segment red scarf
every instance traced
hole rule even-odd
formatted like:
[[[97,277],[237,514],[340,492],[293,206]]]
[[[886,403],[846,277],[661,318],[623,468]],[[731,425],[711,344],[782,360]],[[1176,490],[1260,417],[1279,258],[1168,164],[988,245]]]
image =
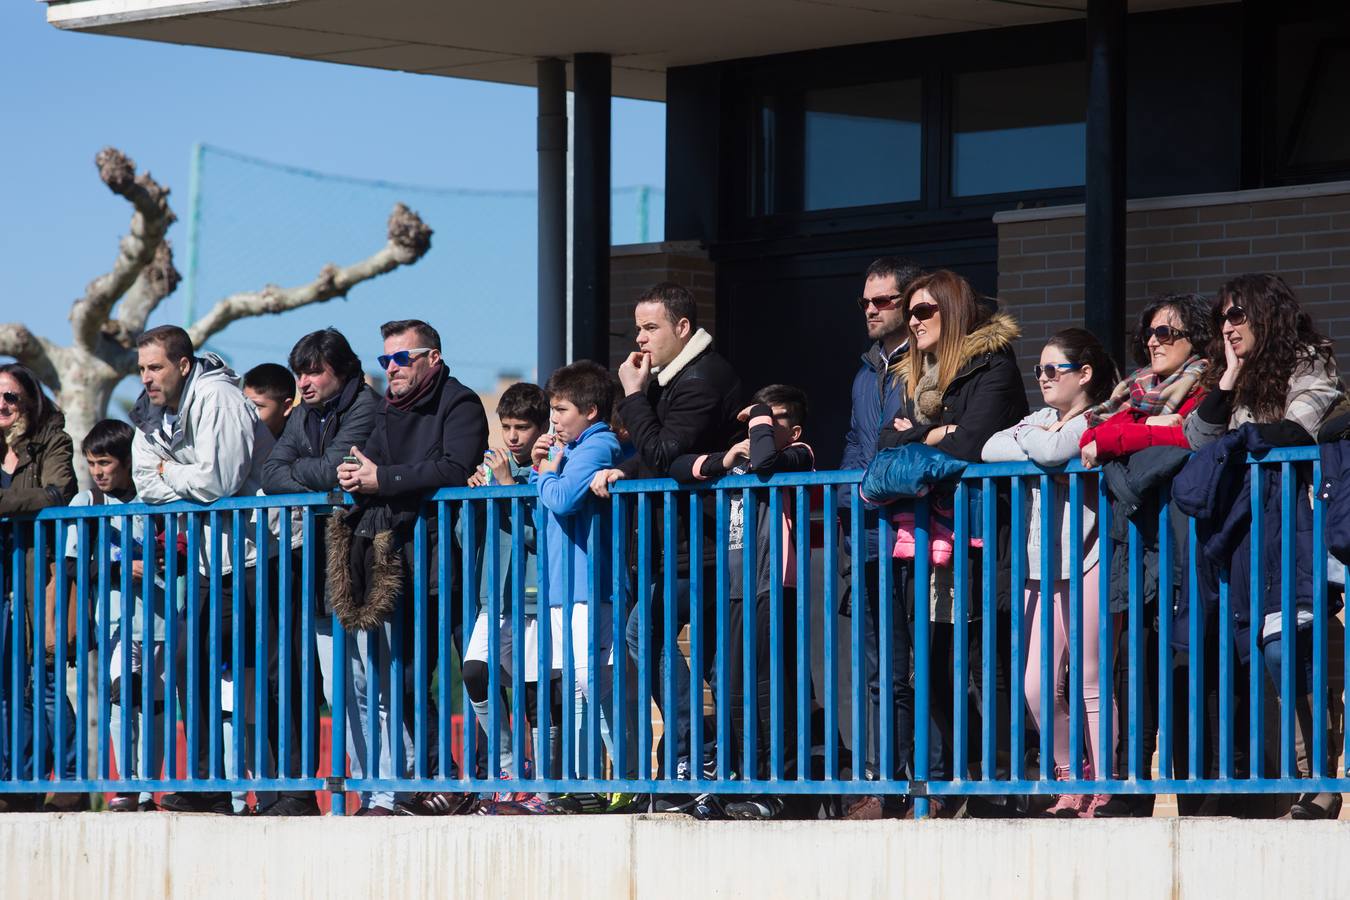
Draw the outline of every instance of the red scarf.
[[[429,369],[421,380],[415,384],[413,388],[401,396],[396,397],[387,390],[386,395],[387,402],[394,408],[405,411],[414,406],[434,390],[440,378],[442,371],[442,364],[438,363]]]

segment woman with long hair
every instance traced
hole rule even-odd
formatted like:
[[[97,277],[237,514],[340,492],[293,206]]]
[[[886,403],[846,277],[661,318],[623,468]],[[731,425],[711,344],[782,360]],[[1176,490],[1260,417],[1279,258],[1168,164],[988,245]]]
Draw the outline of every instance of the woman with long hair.
[[[77,491],[72,441],[64,431],[64,416],[43,392],[35,374],[20,364],[0,365],[0,516],[21,515],[68,503]],[[33,765],[32,752],[33,709],[25,703],[20,731],[24,736],[21,746],[11,746],[10,703],[0,704],[0,778],[31,777]],[[0,655],[7,670],[17,642],[24,642],[29,656],[44,649],[31,647],[29,636],[12,634],[12,607],[16,596],[15,584],[7,574],[0,586]],[[11,794],[0,797],[0,811],[35,810],[40,798],[31,795]],[[56,702],[70,702],[62,689],[57,697],[53,657],[48,649],[44,708]],[[0,530],[4,559],[9,560],[16,528],[32,528],[31,524],[21,524]],[[30,584],[16,592],[23,597],[26,608],[24,622],[33,623],[34,606]],[[88,795],[58,795],[53,804],[59,808],[76,808]],[[24,568],[29,581],[36,565],[48,565],[50,557],[39,561],[30,550]],[[74,777],[74,740],[70,741],[64,765],[67,777]],[[6,685],[5,696],[32,686]],[[26,664],[24,672],[26,680],[32,668]],[[46,743],[49,755],[52,751],[50,738]],[[75,721],[71,710],[67,721]],[[49,633],[48,643],[56,637]]]
[[[944,269],[918,278],[908,288],[901,304],[910,333],[908,352],[896,365],[907,381],[901,415],[878,438],[881,447],[920,442],[961,459],[977,462],[990,435],[1019,421],[1028,411],[1025,390],[1012,345],[1021,332],[1013,317],[997,311],[993,302],[978,299],[967,280]],[[903,563],[896,567],[897,597],[928,599],[932,628],[931,692],[935,743],[942,744],[941,761],[934,757],[934,778],[943,778],[951,763],[953,677],[952,650],[955,589],[951,566],[934,565],[929,584],[911,592],[912,570]],[[968,631],[972,702],[967,739],[972,765],[981,757],[978,695],[983,692],[980,629],[974,626]],[[1004,589],[988,613],[995,616],[998,639],[997,684],[988,687],[999,694],[998,709],[1007,710],[1008,648],[1010,642],[1009,597]],[[914,609],[908,608],[896,612],[896,620],[910,624],[911,632],[896,638],[899,671],[908,671]],[[1000,567],[1007,565],[1007,514],[998,517],[1006,526],[996,535],[983,535],[983,551],[996,553]],[[967,609],[973,619],[982,615],[981,566],[972,564]],[[997,799],[986,798],[967,804],[998,803]],[[896,758],[910,760],[907,746]],[[941,802],[934,802],[934,814],[942,814]],[[897,741],[908,742],[910,735],[897,735]],[[934,506],[946,498],[932,498]]]
[[[1323,425],[1344,408],[1346,393],[1338,374],[1330,341],[1319,332],[1287,283],[1276,274],[1247,274],[1227,282],[1218,290],[1214,313],[1218,328],[1212,353],[1215,363],[1204,379],[1210,393],[1186,422],[1185,433],[1197,451],[1241,427],[1250,427],[1259,442],[1270,447],[1313,444]],[[1292,660],[1283,660],[1283,613],[1279,578],[1262,589],[1262,620],[1251,622],[1249,603],[1235,604],[1234,638],[1240,660],[1254,666],[1257,660],[1247,660],[1250,629],[1259,629],[1258,645],[1277,700],[1283,664],[1294,666],[1295,743],[1297,768],[1301,777],[1311,777],[1313,728],[1327,728],[1327,722],[1313,723],[1312,707],[1312,547],[1311,479],[1305,466],[1295,466],[1293,558],[1295,616]],[[1305,793],[1294,802],[1290,813],[1293,818],[1335,818],[1341,807],[1340,793]],[[1259,491],[1255,482],[1249,488],[1263,506],[1267,533],[1286,511],[1277,479],[1269,473]],[[1244,541],[1228,566],[1233,596],[1246,596],[1240,582],[1251,578],[1244,565],[1250,557],[1249,545]],[[1267,551],[1265,556],[1278,572],[1280,554]],[[1276,728],[1266,736],[1275,741],[1280,733]]]
[[[1053,692],[1054,773],[1058,780],[1069,780],[1072,753],[1082,753],[1082,747],[1070,747],[1070,713],[1068,684],[1071,546],[1082,546],[1082,640],[1081,693],[1086,725],[1084,736],[1088,751],[1084,777],[1109,770],[1110,748],[1097,747],[1100,717],[1098,631],[1098,555],[1095,491],[1084,492],[1080,534],[1071,533],[1068,486],[1057,484],[1050,502],[1059,525],[1058,535],[1043,535],[1041,527],[1043,501],[1039,485],[1030,490],[1025,598],[1027,637],[1025,691],[1027,705],[1039,730],[1047,726],[1041,716],[1044,691]],[[991,437],[982,450],[985,462],[1030,460],[1044,467],[1058,466],[1080,455],[1079,441],[1087,426],[1086,411],[1106,399],[1117,379],[1115,365],[1098,339],[1082,328],[1068,328],[1050,337],[1032,370],[1047,405]],[[1054,817],[1088,817],[1108,799],[1105,795],[1063,795],[1047,811]],[[1042,672],[1042,615],[1052,616],[1051,669]],[[1052,583],[1043,582],[1043,552],[1052,547]]]

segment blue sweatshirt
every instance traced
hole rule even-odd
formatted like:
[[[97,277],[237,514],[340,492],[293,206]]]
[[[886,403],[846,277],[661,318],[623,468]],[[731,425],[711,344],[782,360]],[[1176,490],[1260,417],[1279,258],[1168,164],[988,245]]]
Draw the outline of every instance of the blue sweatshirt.
[[[619,442],[605,422],[597,422],[563,449],[557,471],[545,473],[532,472],[530,480],[538,489],[538,551],[544,579],[539,592],[549,606],[562,607],[569,594],[574,602],[585,603],[592,599],[589,574],[590,561],[593,557],[596,565],[596,598],[608,598],[612,591],[610,556],[611,535],[600,523],[597,546],[588,554],[592,524],[602,512],[588,488],[592,479],[599,470],[615,467],[622,457]],[[570,583],[564,561],[571,558]]]

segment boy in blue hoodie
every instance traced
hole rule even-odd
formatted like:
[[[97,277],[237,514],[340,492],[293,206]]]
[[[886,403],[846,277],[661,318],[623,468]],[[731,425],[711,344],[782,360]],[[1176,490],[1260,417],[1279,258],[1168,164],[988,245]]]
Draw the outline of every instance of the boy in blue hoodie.
[[[606,369],[593,362],[579,361],[555,371],[546,385],[554,434],[539,437],[532,454],[534,465],[530,480],[538,489],[538,550],[541,574],[540,598],[548,610],[552,670],[562,672],[569,631],[565,610],[571,600],[570,643],[575,676],[574,708],[579,711],[583,700],[598,699],[606,725],[612,722],[612,643],[614,604],[609,600],[612,586],[609,529],[596,519],[603,512],[588,488],[596,473],[616,466],[622,456],[619,442],[606,422],[613,408],[614,388]],[[590,618],[594,615],[597,639],[594,652],[597,699],[589,695],[589,639]],[[573,715],[577,736],[572,746],[581,749],[582,716]],[[597,529],[597,540],[592,544],[590,537],[593,524]],[[594,588],[590,581],[592,562],[595,570]],[[592,774],[599,774],[599,765],[591,765]],[[606,744],[613,726],[605,729]],[[564,772],[563,778],[582,773]]]

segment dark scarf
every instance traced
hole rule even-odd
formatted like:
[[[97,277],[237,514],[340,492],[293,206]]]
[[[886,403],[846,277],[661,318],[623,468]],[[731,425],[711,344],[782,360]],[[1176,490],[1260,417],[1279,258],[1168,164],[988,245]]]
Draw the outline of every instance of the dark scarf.
[[[356,392],[364,386],[364,381],[360,376],[349,378],[336,395],[318,407],[307,407],[304,411],[304,422],[305,432],[315,456],[321,456],[324,450],[322,443],[324,424],[330,417],[349,406]]]
[[[410,391],[399,397],[395,397],[387,389],[386,398],[391,407],[404,411],[410,409],[435,390],[443,372],[443,364],[440,363],[429,369],[424,377]]]

